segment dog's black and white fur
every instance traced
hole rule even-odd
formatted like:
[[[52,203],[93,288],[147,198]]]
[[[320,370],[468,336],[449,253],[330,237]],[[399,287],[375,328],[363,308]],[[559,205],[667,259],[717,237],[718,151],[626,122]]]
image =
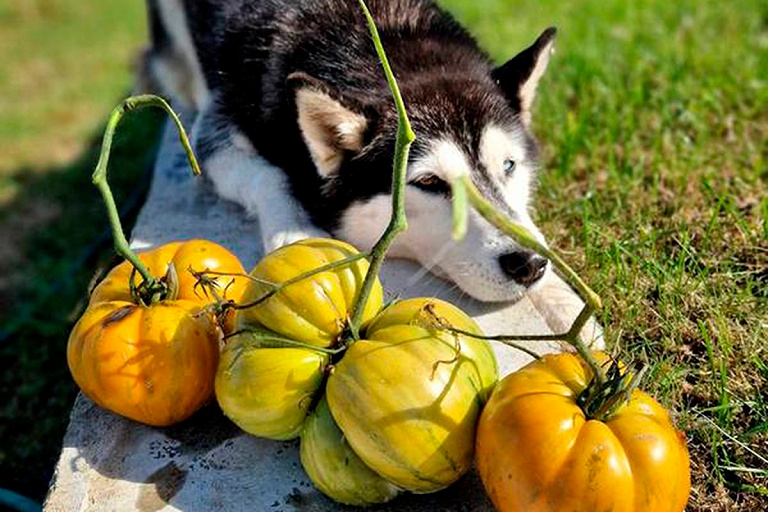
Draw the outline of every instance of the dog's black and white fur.
[[[145,70],[163,91],[200,113],[191,131],[204,170],[221,196],[238,202],[259,219],[267,251],[300,238],[328,232],[361,248],[371,247],[389,221],[392,160],[397,114],[357,0],[149,0],[152,45],[145,57]],[[416,137],[409,161],[406,206],[409,228],[392,246],[391,255],[413,259],[454,282],[473,297],[487,301],[516,300],[547,272],[547,262],[503,236],[477,215],[472,213],[467,237],[460,244],[451,240],[450,178],[465,173],[494,205],[525,225],[544,241],[527,212],[538,158],[536,143],[530,132],[530,111],[539,79],[546,68],[553,45],[554,29],[547,29],[532,46],[497,68],[456,21],[430,0],[368,0],[403,96]]]

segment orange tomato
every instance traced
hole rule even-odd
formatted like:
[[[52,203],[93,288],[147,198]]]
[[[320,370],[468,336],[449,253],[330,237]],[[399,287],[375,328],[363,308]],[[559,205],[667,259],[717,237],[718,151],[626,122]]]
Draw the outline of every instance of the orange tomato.
[[[205,240],[194,240],[186,242],[174,242],[138,255],[151,274],[158,277],[165,275],[170,264],[175,267],[178,283],[177,295],[149,304],[141,304],[132,296],[129,282],[132,271],[131,263],[125,262],[115,267],[93,291],[88,307],[70,334],[67,350],[67,359],[72,376],[85,395],[101,406],[131,419],[154,426],[166,426],[185,419],[213,398],[215,372],[219,358],[220,335],[212,312],[206,307],[215,300],[201,288],[196,286],[197,280],[188,270],[243,274],[244,270],[238,259],[219,245]],[[208,276],[212,282],[217,283],[222,298],[237,298],[247,283],[244,277]],[[137,284],[141,282],[141,275],[134,276]]]
[[[195,239],[193,240],[172,242],[138,254],[139,258],[153,276],[162,277],[166,272],[168,265],[174,265],[178,279],[178,294],[176,299],[208,304],[212,302],[212,297],[200,286],[196,286],[198,280],[189,270],[200,272],[205,270],[228,274],[238,274],[242,276],[207,276],[215,283],[222,298],[237,301],[250,281],[243,276],[246,272],[239,259],[222,246],[207,240]],[[112,269],[94,289],[90,298],[89,305],[109,301],[133,301],[129,284],[133,267],[127,260]],[[137,285],[143,279],[137,273],[135,278]]]
[[[67,358],[71,374],[83,393],[99,405],[118,414],[149,425],[160,426],[172,425],[188,417],[213,398],[214,378],[219,356],[219,336],[212,315],[201,311],[201,305],[192,301],[160,301],[148,307],[124,301],[101,302],[87,309],[72,331],[68,341]]]
[[[503,379],[494,391],[480,418],[476,443],[476,462],[487,492],[499,511],[562,512],[678,512],[684,509],[690,489],[690,467],[684,435],[675,429],[665,409],[644,392],[634,390],[629,401],[604,420],[588,418],[576,400],[592,379],[592,371],[576,354],[546,355]]]

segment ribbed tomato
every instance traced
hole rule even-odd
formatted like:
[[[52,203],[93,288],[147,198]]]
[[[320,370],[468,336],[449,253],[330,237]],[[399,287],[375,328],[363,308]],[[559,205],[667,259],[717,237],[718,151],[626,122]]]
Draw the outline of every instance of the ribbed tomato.
[[[298,436],[310,407],[315,401],[315,395],[320,389],[324,381],[324,373],[329,357],[318,351],[305,348],[269,348],[268,333],[264,332],[261,336],[252,332],[235,336],[229,340],[222,353],[216,376],[215,386],[217,399],[222,411],[236,424],[245,431],[256,436],[279,440],[287,440]]]
[[[339,342],[370,265],[364,258],[335,266],[339,261],[359,253],[351,246],[333,239],[308,239],[277,249],[263,258],[251,273],[252,279],[241,298],[236,320],[240,333],[228,340],[217,374],[216,393],[219,404],[227,416],[249,434],[274,439],[289,439],[299,435],[309,408],[316,403],[315,396],[324,383],[329,357],[324,348]],[[381,309],[383,291],[377,279],[363,316],[365,322]],[[304,274],[328,265],[333,267],[321,272],[299,278]],[[271,295],[277,285],[284,285],[283,289]]]
[[[332,417],[324,397],[308,418],[301,435],[300,455],[303,468],[317,488],[335,501],[349,505],[364,506],[389,502],[402,491],[366,466],[349,445],[344,435]]]
[[[367,272],[369,265],[365,257],[347,264],[335,267],[289,284],[277,293],[257,305],[241,310],[237,321],[240,328],[251,326],[262,326],[292,340],[326,348],[337,342],[345,327]],[[241,297],[241,304],[254,303],[266,295],[278,285],[295,279],[300,275],[358,254],[357,250],[349,244],[334,239],[307,239],[280,248],[265,256],[251,272],[251,276],[257,280],[250,283]],[[364,310],[363,324],[381,310],[383,292],[378,278]]]
[[[202,311],[200,303],[184,300],[158,302],[148,307],[125,301],[112,301],[93,304],[84,313],[69,336],[67,358],[71,374],[83,393],[99,405],[118,414],[143,423],[156,426],[167,426],[187,418],[213,397],[213,381],[219,354],[219,335],[212,315]]]
[[[611,416],[601,420],[588,418],[577,401],[592,378],[591,369],[574,353],[545,356],[503,379],[494,391],[481,416],[477,437],[477,465],[487,491],[498,510],[504,512],[585,512],[600,511],[623,512],[678,512],[684,509],[690,489],[689,461],[684,435],[675,429],[666,411],[646,393],[635,390],[628,401]]]
[[[188,270],[202,271],[207,270],[229,273],[245,273],[237,258],[217,244],[201,239],[185,242],[174,242],[138,255],[153,276],[159,278],[167,274],[169,264],[175,268],[172,295],[156,301],[137,300],[131,292],[130,279],[133,267],[127,261],[115,267],[93,291],[88,307],[70,334],[67,350],[68,364],[74,379],[85,395],[101,406],[127,417],[150,425],[165,426],[185,419],[213,398],[214,376],[219,357],[219,332],[212,314],[205,307],[215,300],[201,288],[196,286],[197,280]],[[222,297],[233,297],[242,292],[246,278],[207,276],[218,283]],[[141,283],[141,276],[136,275],[136,284]]]
[[[399,302],[386,309],[370,323],[363,339],[351,345],[328,379],[327,398],[331,412],[353,450],[374,471],[397,486],[416,493],[432,492],[448,486],[468,470],[472,461],[476,423],[484,402],[497,379],[497,366],[492,350],[486,341],[449,332],[444,326],[480,334],[480,330],[468,316],[455,307],[441,300],[420,298]]]

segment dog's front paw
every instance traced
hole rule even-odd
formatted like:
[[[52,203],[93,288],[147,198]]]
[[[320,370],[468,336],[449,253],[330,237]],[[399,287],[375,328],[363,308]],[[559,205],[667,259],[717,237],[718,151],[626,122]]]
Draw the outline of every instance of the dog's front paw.
[[[326,232],[318,228],[306,228],[304,229],[278,232],[264,238],[264,249],[266,254],[282,246],[291,244],[295,242],[309,238],[330,238],[330,235]]]

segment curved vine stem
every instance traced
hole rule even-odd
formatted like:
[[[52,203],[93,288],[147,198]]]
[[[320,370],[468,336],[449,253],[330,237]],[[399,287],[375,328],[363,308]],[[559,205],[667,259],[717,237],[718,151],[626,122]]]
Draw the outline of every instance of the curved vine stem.
[[[499,342],[521,351],[535,359],[540,359],[541,355],[514,341],[540,341],[557,340],[562,339],[560,335],[501,335],[487,336],[456,328],[449,326],[442,326],[441,328],[450,332],[477,339]]]
[[[331,356],[338,354],[344,351],[346,347],[335,348],[335,349],[317,346],[283,337],[269,331],[254,329],[245,329],[237,331],[225,336],[225,340],[237,337],[245,337],[246,342],[254,343],[257,347],[270,348],[274,347],[279,348],[301,348],[317,352]]]
[[[562,272],[565,278],[579,293],[585,302],[585,306],[567,332],[548,339],[557,339],[565,341],[571,344],[588,364],[593,371],[598,384],[603,384],[606,379],[604,371],[592,355],[589,349],[579,335],[581,330],[593,313],[602,307],[601,299],[575,272],[559,255],[542,244],[523,226],[516,223],[496,210],[480,193],[467,176],[458,176],[455,181],[460,181],[459,187],[465,188],[467,198],[471,206],[485,219],[495,227],[512,238],[523,247],[530,249],[547,258]]]
[[[549,336],[541,339],[561,340],[569,342],[587,362],[593,370],[599,384],[605,381],[604,373],[578,334],[594,311],[601,307],[601,300],[557,254],[538,242],[526,228],[515,223],[499,212],[479,193],[467,176],[456,176],[453,186],[453,237],[460,240],[466,232],[467,220],[467,202],[493,225],[522,245],[550,259],[556,267],[562,271],[566,278],[579,292],[585,300],[585,306],[567,333]],[[395,238],[407,228],[404,200],[406,171],[409,149],[415,137],[410,125],[404,103],[384,50],[372,16],[363,0],[357,0],[363,11],[398,112],[398,125],[393,168],[392,193],[392,216],[386,230],[371,250],[370,267],[349,322],[349,333],[356,340],[364,308],[387,251]],[[503,337],[506,343],[513,345],[511,337]]]
[[[384,71],[398,114],[398,121],[393,168],[392,193],[392,215],[387,228],[371,250],[370,257],[370,266],[362,287],[355,303],[348,327],[349,332],[353,338],[357,339],[363,313],[375,281],[390,245],[399,234],[407,229],[407,224],[404,201],[406,172],[409,150],[415,136],[410,124],[402,97],[382,45],[380,37],[371,14],[363,0],[357,0],[365,16],[372,39]]]
[[[175,124],[194,174],[202,174],[181,121],[166,101],[156,95],[140,95],[127,98],[111,112],[106,126],[99,158],[92,176],[92,182],[100,191],[104,201],[113,235],[114,245],[116,252],[130,262],[144,280],[144,286],[154,291],[151,295],[156,295],[159,288],[166,288],[158,279],[154,277],[131,249],[124,233],[112,192],[108,184],[107,177],[108,164],[111,153],[112,143],[117,126],[125,114],[130,111],[146,107],[155,107],[163,109],[171,118]]]

